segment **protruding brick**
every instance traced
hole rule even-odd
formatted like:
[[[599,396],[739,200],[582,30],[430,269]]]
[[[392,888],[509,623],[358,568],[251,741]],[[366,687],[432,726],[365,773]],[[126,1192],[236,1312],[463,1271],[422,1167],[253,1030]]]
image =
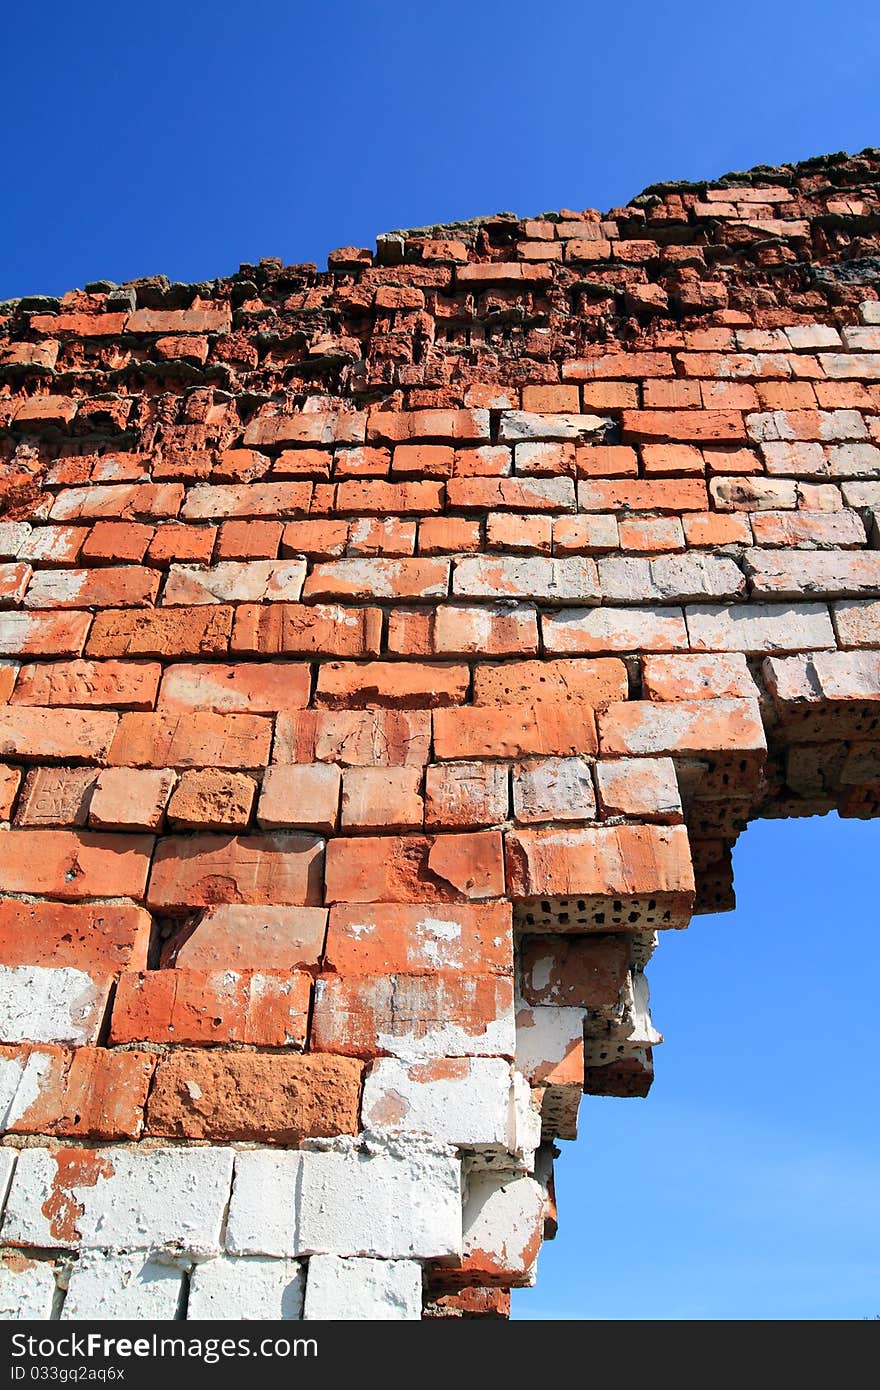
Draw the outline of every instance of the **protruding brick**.
[[[396,837],[344,838],[332,839],[327,846],[326,883],[326,901],[330,904],[342,902],[432,902],[477,900],[503,896],[503,874],[501,837],[495,830],[466,834],[448,834],[431,837],[415,835]]]
[[[168,823],[177,828],[229,830],[245,828],[249,821],[256,793],[256,782],[245,774],[211,768],[185,771],[181,774],[167,807]]]
[[[144,892],[153,844],[152,837],[144,835],[124,835],[44,830],[11,830],[0,835],[0,878],[6,892],[41,895],[62,899],[129,897],[139,899]]]
[[[387,972],[411,974],[475,970],[479,973],[511,973],[513,961],[513,949],[510,905],[505,903],[446,903],[428,906],[408,903],[338,904],[331,908],[326,947],[326,967],[343,977]]]
[[[155,830],[160,826],[175,779],[174,773],[167,769],[136,770],[128,768],[106,768],[100,774],[89,804],[89,823],[94,829],[109,830]]]

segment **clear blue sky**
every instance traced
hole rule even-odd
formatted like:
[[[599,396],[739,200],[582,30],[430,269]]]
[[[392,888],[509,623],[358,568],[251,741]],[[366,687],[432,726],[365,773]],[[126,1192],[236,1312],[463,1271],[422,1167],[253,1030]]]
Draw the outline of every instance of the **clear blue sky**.
[[[149,5],[47,3],[6,5],[0,24],[5,124],[0,298],[161,272],[181,281],[211,278],[265,255],[322,263],[336,245],[372,245],[378,231],[507,210],[525,215],[560,207],[613,207],[656,180],[715,177],[729,170],[880,143],[880,14],[875,1],[743,0],[736,7],[634,0],[625,6],[566,0],[547,6],[512,0],[459,0],[432,5],[316,0],[155,0]],[[752,826],[737,852],[738,911],[665,938],[651,970],[657,1022],[669,1039],[657,1053],[657,1081],[648,1101],[586,1100],[580,1139],[557,1164],[562,1229],[542,1255],[538,1288],[515,1299],[521,1317],[856,1317],[880,1313],[875,1028],[877,826],[827,820]]]

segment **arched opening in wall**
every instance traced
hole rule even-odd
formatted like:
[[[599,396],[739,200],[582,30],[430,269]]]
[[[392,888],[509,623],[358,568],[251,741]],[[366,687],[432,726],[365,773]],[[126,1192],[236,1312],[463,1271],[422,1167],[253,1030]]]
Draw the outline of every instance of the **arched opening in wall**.
[[[536,1288],[513,1292],[514,1319],[811,1319],[875,1317],[880,1283],[880,1119],[876,1104],[875,978],[880,954],[877,932],[877,875],[880,823],[845,819],[834,813],[821,817],[753,821],[733,850],[737,903],[735,912],[695,917],[687,932],[664,932],[650,966],[653,1016],[666,1041],[655,1051],[655,1084],[645,1101],[584,1097],[578,1141],[564,1145],[556,1169],[560,1231],[541,1253]]]

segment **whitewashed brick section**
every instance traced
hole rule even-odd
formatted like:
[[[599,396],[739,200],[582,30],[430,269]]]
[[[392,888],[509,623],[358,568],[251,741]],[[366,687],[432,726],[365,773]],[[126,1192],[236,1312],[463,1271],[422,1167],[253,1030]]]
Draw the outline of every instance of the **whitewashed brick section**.
[[[583,1008],[549,1005],[532,1006],[521,1000],[517,1000],[517,1013],[516,1066],[531,1083],[539,1084],[552,1069],[557,1069],[570,1055],[579,1058],[582,1052],[586,1012]]]
[[[422,1270],[418,1262],[407,1260],[384,1260],[365,1258],[344,1259],[333,1255],[315,1255],[309,1260],[304,1315],[306,1320],[420,1320],[422,1308]]]
[[[16,1150],[4,1148],[0,1148],[0,1212],[2,1212],[10,1185],[17,1154]]]
[[[462,1146],[507,1148],[511,1141],[511,1067],[501,1058],[445,1058],[430,1062],[409,1064],[394,1058],[383,1058],[374,1063],[364,1085],[362,1115],[365,1127],[380,1130],[427,1134],[437,1141]]]
[[[226,1250],[241,1255],[293,1256],[299,1252],[297,1233],[297,1202],[300,1189],[303,1154],[295,1151],[249,1150],[236,1153],[233,1187],[226,1232]]]
[[[0,1262],[0,1320],[46,1320],[51,1317],[56,1291],[56,1281],[52,1266],[44,1261],[33,1261],[22,1255],[8,1254]]]
[[[233,1150],[207,1147],[188,1149],[125,1150],[118,1148],[82,1151],[89,1156],[90,1168],[81,1167],[78,1180],[65,1184],[56,1158],[48,1148],[25,1149],[19,1155],[0,1234],[0,1243],[53,1248],[97,1248],[111,1251],[161,1249],[206,1255],[219,1253],[222,1226],[231,1184]]]
[[[184,1275],[180,1267],[139,1253],[123,1254],[84,1250],[72,1269],[61,1315],[62,1320],[124,1320],[128,1319],[173,1320],[177,1316],[181,1301]]]
[[[334,1140],[334,1148],[304,1154],[298,1240],[302,1253],[374,1256],[385,1259],[431,1258],[461,1253],[461,1179],[459,1162],[447,1152],[426,1144],[368,1138],[365,1146]]]
[[[22,1053],[12,1057],[0,1057],[0,1130],[4,1131],[12,1127],[30,1107],[39,1096],[42,1086],[52,1067],[52,1055],[45,1053]]]
[[[547,1205],[546,1192],[541,1183],[531,1176],[489,1173],[470,1174],[463,1216],[463,1252],[465,1260],[472,1256],[484,1263],[488,1254],[495,1267],[495,1272],[514,1276],[513,1282],[524,1284],[534,1283],[536,1261],[543,1237],[543,1228]]]
[[[109,982],[93,980],[87,973],[68,967],[0,966],[0,1043],[38,1042],[86,1045],[96,1042],[106,1006]]]
[[[199,1264],[193,1269],[186,1315],[189,1320],[235,1320],[298,1319],[302,1317],[304,1280],[300,1264],[292,1260],[257,1257],[238,1258],[222,1257]]]
[[[162,600],[165,605],[193,605],[243,601],[295,601],[299,599],[307,570],[306,561],[297,559],[284,561],[254,560],[246,562],[225,561],[208,568],[191,565],[174,565],[170,569]]]

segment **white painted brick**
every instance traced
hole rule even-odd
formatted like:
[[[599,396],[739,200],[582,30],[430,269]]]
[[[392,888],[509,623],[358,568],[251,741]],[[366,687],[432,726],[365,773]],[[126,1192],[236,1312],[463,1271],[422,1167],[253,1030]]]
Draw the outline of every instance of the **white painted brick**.
[[[10,1185],[17,1154],[17,1150],[6,1148],[0,1148],[0,1212],[2,1212]]]
[[[23,1256],[8,1254],[0,1262],[0,1320],[48,1320],[51,1316],[56,1290],[56,1281],[52,1266],[42,1261],[33,1261]]]
[[[226,1250],[236,1254],[255,1254],[275,1256],[291,1256],[298,1253],[296,1201],[300,1186],[303,1155],[299,1151],[249,1150],[236,1153],[234,1179],[226,1232]]]
[[[869,300],[860,305],[861,314],[863,323],[870,326],[876,325],[880,325],[880,300]]]
[[[422,1270],[418,1262],[407,1260],[384,1260],[364,1258],[343,1259],[333,1255],[316,1255],[309,1261],[304,1314],[306,1320],[342,1320],[365,1321],[388,1320],[420,1320],[422,1309]]]
[[[583,1081],[583,1042],[586,1011],[581,1008],[551,1005],[532,1006],[522,1000],[517,1000],[517,1014],[516,1065],[527,1080],[535,1084],[548,1081],[569,1058]]]
[[[610,419],[590,414],[555,413],[547,414],[516,411],[505,411],[501,417],[500,439],[504,441],[537,440],[573,440],[602,437],[609,426],[613,423]]]
[[[386,1259],[429,1258],[460,1253],[461,1231],[460,1163],[451,1154],[426,1143],[371,1139],[362,1147],[355,1141],[333,1141],[334,1148],[304,1153],[299,1219],[299,1240],[301,1253],[375,1256]]]
[[[96,1042],[106,1006],[109,982],[93,980],[88,974],[70,967],[0,966],[0,1043],[40,1042],[84,1045]]]
[[[9,1244],[69,1248],[76,1245],[111,1250],[166,1249],[206,1255],[219,1253],[221,1229],[231,1182],[233,1157],[231,1148],[193,1148],[84,1150],[77,1178],[65,1185],[55,1155],[46,1148],[23,1149],[16,1166],[0,1237]],[[45,1215],[44,1204],[57,1213],[52,1217]]]
[[[298,1319],[302,1317],[304,1279],[301,1266],[293,1260],[252,1257],[238,1258],[223,1257],[198,1264],[192,1272],[187,1313],[188,1320],[233,1320]]]
[[[28,522],[0,522],[0,560],[14,560],[28,540],[32,529]]]
[[[177,1316],[183,1285],[183,1270],[178,1266],[140,1253],[124,1254],[84,1250],[73,1267],[61,1315],[62,1320],[123,1320],[127,1319],[172,1320]]]
[[[50,1054],[37,1052],[23,1053],[14,1056],[0,1058],[0,1130],[9,1130],[39,1096],[44,1082],[52,1069],[52,1058]]]
[[[510,1139],[511,1066],[501,1058],[461,1058],[457,1057],[410,1064],[395,1058],[383,1058],[374,1063],[364,1085],[362,1115],[365,1128],[397,1132],[430,1134],[436,1141],[469,1147],[507,1147]]]
[[[466,1265],[470,1258],[477,1262],[480,1269],[514,1277],[518,1284],[534,1284],[536,1260],[542,1243],[544,1219],[547,1212],[547,1197],[543,1185],[531,1176],[488,1173],[475,1173],[470,1176],[463,1216],[463,1253]]]

